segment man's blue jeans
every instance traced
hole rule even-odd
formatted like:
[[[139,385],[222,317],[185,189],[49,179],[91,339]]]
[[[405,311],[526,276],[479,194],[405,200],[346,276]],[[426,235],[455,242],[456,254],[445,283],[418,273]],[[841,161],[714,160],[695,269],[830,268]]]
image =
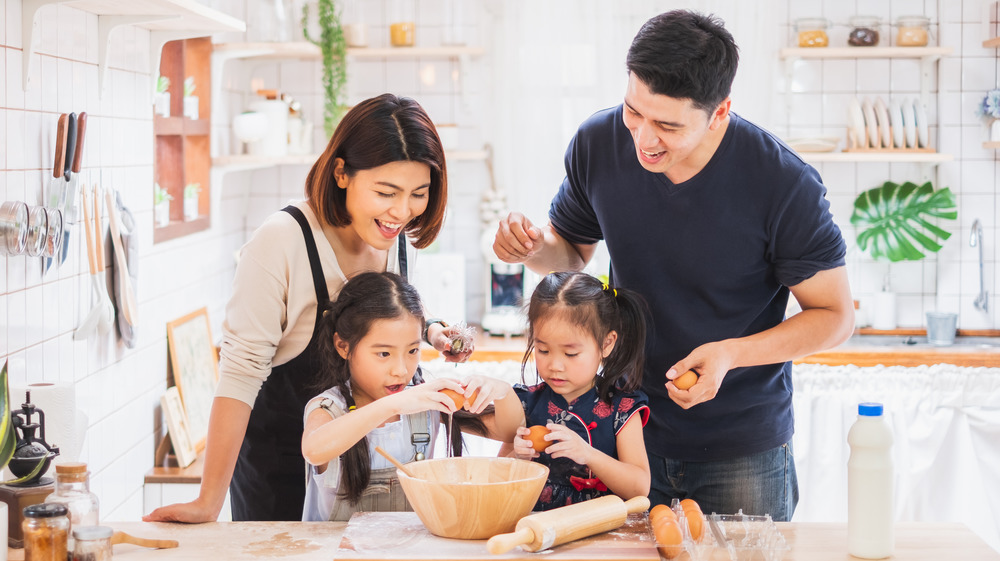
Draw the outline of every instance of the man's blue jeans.
[[[652,483],[649,497],[652,505],[665,504],[669,506],[673,498],[683,499],[688,498],[694,499],[705,513],[733,514],[742,509],[744,514],[761,515],[770,514],[775,521],[790,521],[798,500],[798,488],[791,442],[770,450],[730,460],[699,462],[672,460],[649,453]]]

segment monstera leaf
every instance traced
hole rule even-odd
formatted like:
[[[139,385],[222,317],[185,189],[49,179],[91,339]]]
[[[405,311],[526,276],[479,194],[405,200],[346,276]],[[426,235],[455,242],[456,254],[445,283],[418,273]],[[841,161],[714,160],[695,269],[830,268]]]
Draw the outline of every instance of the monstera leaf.
[[[952,235],[928,220],[932,218],[953,220],[957,218],[955,197],[947,187],[936,191],[929,181],[919,186],[911,182],[906,182],[901,185],[888,181],[880,187],[864,192],[855,200],[851,223],[860,229],[856,242],[862,250],[868,250],[874,259],[885,258],[892,262],[907,260],[919,260],[927,256],[920,248],[932,253],[942,249],[941,243]]]

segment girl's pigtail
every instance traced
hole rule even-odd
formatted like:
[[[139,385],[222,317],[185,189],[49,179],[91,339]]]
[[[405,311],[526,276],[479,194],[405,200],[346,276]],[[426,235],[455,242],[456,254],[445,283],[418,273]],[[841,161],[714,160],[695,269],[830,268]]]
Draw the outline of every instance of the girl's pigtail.
[[[603,295],[613,300],[616,313],[614,322],[617,339],[614,348],[602,364],[602,374],[598,383],[598,392],[602,401],[609,402],[613,391],[633,392],[641,387],[645,357],[646,325],[648,309],[644,299],[637,293],[629,289],[608,287],[604,285]]]

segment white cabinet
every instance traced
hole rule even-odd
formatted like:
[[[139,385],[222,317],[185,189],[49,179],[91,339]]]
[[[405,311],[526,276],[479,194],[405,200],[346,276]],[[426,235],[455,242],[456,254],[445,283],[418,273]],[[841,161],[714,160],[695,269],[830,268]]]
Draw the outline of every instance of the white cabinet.
[[[103,92],[103,84],[107,68],[109,38],[112,30],[121,25],[133,25],[150,30],[150,68],[158,70],[162,47],[168,41],[208,36],[217,32],[235,31],[244,32],[247,26],[242,21],[207,7],[195,0],[22,0],[23,71],[23,90],[28,89],[29,65],[34,49],[33,35],[38,23],[38,13],[44,6],[61,4],[98,15],[98,40],[99,92]],[[157,77],[155,73],[152,77],[154,88]]]

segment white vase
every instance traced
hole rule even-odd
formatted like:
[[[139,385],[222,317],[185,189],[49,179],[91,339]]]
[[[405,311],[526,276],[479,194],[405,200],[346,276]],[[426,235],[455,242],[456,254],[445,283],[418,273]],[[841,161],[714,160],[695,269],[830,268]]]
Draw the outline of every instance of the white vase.
[[[183,116],[192,120],[199,120],[199,100],[198,96],[185,96],[183,99]]]
[[[994,119],[991,124],[990,129],[990,142],[1000,142],[1000,119]]]
[[[199,200],[197,195],[189,196],[183,198],[183,212],[185,221],[191,221],[198,218],[198,204]]]
[[[164,227],[170,224],[170,208],[169,200],[156,204],[154,207],[154,220],[157,227]]]
[[[170,117],[170,112],[171,94],[168,92],[162,92],[160,93],[156,93],[154,97],[154,114],[164,117]]]

